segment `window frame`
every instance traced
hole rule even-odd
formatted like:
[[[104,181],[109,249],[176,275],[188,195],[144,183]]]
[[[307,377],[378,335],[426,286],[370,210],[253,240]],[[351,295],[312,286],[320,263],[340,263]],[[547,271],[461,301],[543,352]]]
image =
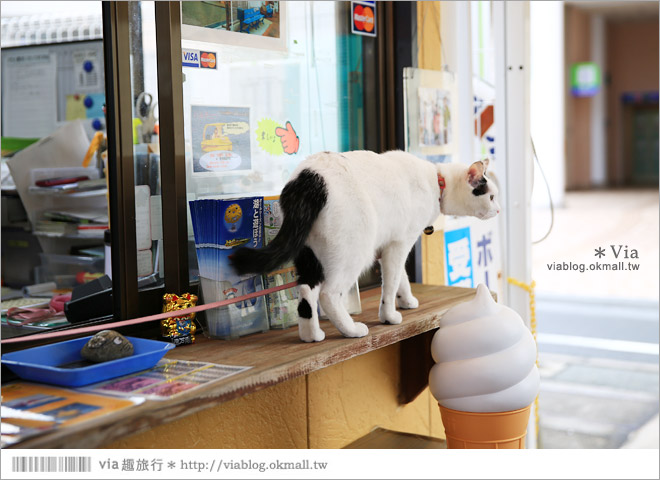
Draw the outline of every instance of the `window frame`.
[[[131,48],[130,43],[131,19],[129,6],[124,2],[103,1],[103,17],[108,137],[108,161],[110,221],[111,226],[114,322],[153,314],[162,308],[162,295],[167,292],[198,294],[199,285],[189,282],[186,180],[183,114],[183,73],[181,67],[181,2],[155,2],[156,44],[159,109],[161,184],[167,187],[162,189],[164,286],[138,290],[135,213],[134,164],[132,133]],[[411,65],[416,6],[414,2],[378,2],[378,38],[366,37],[362,54],[365,65],[363,79],[365,91],[375,92],[373,97],[365,98],[365,148],[381,152],[393,149],[403,149],[403,120],[403,107],[402,67]],[[118,329],[123,333],[155,336],[159,335],[157,321]],[[414,269],[409,269],[411,280],[415,280]]]
[[[191,293],[198,294],[199,284],[189,282],[187,214],[183,112],[183,73],[181,67],[181,2],[155,2],[160,139],[161,184],[168,186],[162,189],[162,211],[167,213],[163,222],[164,280],[166,285],[138,290],[135,212],[135,185],[132,122],[133,111],[130,34],[132,27],[130,6],[125,2],[102,1],[108,160],[109,203],[111,232],[113,316],[96,318],[52,331],[74,330],[80,327],[131,319],[154,314],[162,309],[162,297],[165,292]],[[362,52],[364,65],[370,65],[363,72],[364,89],[374,93],[365,97],[365,148],[379,152],[404,148],[403,131],[403,112],[402,68],[412,64],[415,42],[416,2],[378,2],[378,38],[366,37]],[[158,321],[118,328],[122,334],[155,337],[160,335]],[[29,340],[6,346],[9,351],[51,342],[47,340]],[[411,280],[415,281],[414,264],[407,269]],[[364,288],[377,287],[374,282]]]

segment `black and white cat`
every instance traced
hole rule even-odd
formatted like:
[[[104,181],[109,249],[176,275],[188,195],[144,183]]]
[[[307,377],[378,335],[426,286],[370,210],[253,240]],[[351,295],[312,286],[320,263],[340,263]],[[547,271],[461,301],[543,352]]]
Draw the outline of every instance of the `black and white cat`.
[[[402,151],[391,151],[380,155],[364,150],[342,153],[325,152],[312,155],[300,164],[281,193],[280,202],[284,217],[280,232],[267,247],[260,249],[241,248],[230,258],[238,274],[270,272],[293,258],[299,275],[300,301],[298,308],[300,339],[306,342],[322,341],[326,336],[319,326],[317,305],[319,301],[334,326],[346,337],[362,337],[368,333],[368,326],[353,320],[344,307],[341,297],[355,284],[359,275],[379,259],[382,273],[382,293],[379,315],[381,323],[400,324],[403,316],[395,308],[408,309],[419,307],[418,300],[413,296],[405,269],[406,258],[422,231],[434,222],[441,213],[448,215],[466,215],[487,219],[499,213],[496,185],[485,176],[488,160],[476,162],[469,166],[457,163],[434,164]]]

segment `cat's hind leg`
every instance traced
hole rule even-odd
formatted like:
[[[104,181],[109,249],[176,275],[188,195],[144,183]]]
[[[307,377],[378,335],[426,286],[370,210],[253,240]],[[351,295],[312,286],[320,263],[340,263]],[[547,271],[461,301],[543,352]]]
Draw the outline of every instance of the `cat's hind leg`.
[[[324,278],[323,268],[314,254],[312,250],[308,247],[304,247],[295,260],[295,265],[298,273],[299,293],[299,302],[298,309],[299,323],[298,321],[300,339],[305,342],[319,342],[325,339],[325,334],[319,325],[318,312],[318,300],[320,285]]]
[[[396,304],[398,308],[403,309],[411,309],[418,308],[419,302],[413,295],[411,289],[407,273],[404,266],[399,284],[396,296]]]
[[[332,323],[340,332],[344,337],[365,337],[368,333],[368,328],[366,324],[354,321],[344,306],[342,297],[345,292],[326,288],[326,283],[321,290],[319,298],[320,303],[324,311]]]
[[[299,286],[300,300],[298,308],[299,323],[298,321],[300,339],[305,342],[319,342],[325,340],[325,334],[319,325],[318,312],[318,298],[320,285],[316,285],[313,289],[307,283]]]
[[[343,256],[339,261],[335,256],[335,261],[326,271],[326,278],[321,287],[319,301],[325,313],[334,326],[338,329],[343,336],[348,337],[362,337],[368,335],[368,327],[363,323],[354,321],[348,312],[343,301],[344,297],[355,282],[359,275],[361,267],[356,260]]]
[[[383,248],[380,260],[382,276],[382,284],[381,303],[379,307],[379,318],[381,323],[398,324],[402,323],[402,316],[400,312],[396,311],[395,302],[395,297],[399,290],[402,278],[405,274],[404,269],[406,257],[410,249],[405,246],[402,242],[392,242]],[[408,283],[408,290],[411,288]]]

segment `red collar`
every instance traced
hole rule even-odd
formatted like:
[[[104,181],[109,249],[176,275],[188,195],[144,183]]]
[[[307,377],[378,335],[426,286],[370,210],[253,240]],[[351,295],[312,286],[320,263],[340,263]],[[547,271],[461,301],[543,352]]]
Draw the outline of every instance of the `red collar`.
[[[440,193],[439,199],[441,210],[442,208],[442,202],[444,191],[446,187],[446,183],[444,177],[439,173],[438,172],[437,176]]]

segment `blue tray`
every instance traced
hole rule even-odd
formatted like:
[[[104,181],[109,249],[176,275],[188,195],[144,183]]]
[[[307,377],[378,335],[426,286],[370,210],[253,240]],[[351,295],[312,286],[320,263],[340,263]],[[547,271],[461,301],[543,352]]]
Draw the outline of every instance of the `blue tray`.
[[[132,356],[96,364],[90,364],[80,356],[80,351],[92,336],[27,349],[2,355],[2,362],[18,376],[27,380],[70,387],[77,387],[94,383],[151,368],[171,349],[175,348],[174,344],[167,342],[130,337],[126,337],[134,345],[134,352]],[[85,365],[76,368],[76,364]]]

